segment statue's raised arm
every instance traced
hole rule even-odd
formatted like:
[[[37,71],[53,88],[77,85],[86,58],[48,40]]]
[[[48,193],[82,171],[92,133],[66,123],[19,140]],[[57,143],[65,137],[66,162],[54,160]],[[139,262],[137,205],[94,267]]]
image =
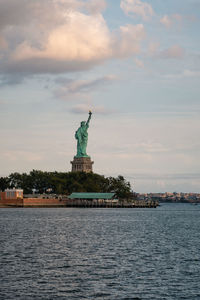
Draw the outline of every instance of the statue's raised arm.
[[[89,124],[91,117],[92,113],[93,112],[89,111],[89,115],[88,119],[86,123],[87,126],[89,126]]]

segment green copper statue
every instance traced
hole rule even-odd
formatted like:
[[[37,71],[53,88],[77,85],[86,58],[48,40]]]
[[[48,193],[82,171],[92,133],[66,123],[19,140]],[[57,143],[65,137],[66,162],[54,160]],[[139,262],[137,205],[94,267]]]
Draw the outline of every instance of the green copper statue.
[[[88,139],[88,133],[87,131],[89,127],[89,123],[91,118],[92,113],[93,112],[89,111],[89,116],[87,122],[83,121],[82,120],[81,125],[78,129],[75,134],[75,138],[77,139],[77,153],[75,157],[89,157],[86,152],[87,145]]]

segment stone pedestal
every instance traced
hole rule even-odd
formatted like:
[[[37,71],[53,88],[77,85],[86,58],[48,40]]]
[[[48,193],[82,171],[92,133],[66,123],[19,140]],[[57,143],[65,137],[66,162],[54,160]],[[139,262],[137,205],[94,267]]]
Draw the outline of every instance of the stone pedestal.
[[[72,167],[72,172],[84,172],[88,173],[92,172],[92,166],[94,162],[93,161],[92,162],[90,157],[74,157],[74,159],[75,160],[71,161]]]

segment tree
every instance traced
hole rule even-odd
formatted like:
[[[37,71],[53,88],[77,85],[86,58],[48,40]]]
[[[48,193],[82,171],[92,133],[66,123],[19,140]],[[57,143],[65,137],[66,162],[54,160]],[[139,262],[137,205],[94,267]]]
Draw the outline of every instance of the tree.
[[[6,177],[0,177],[0,190],[3,191],[7,188],[8,188],[9,184],[9,179]]]
[[[123,176],[119,175],[117,178],[111,177],[108,178],[109,184],[109,192],[115,192],[118,198],[123,199],[128,199],[132,197],[132,195],[131,186],[129,182],[125,180]]]
[[[105,176],[93,173],[77,172],[45,172],[38,170],[33,170],[28,174],[25,173],[21,174],[16,172],[9,175],[9,177],[0,177],[0,187],[3,191],[6,188],[21,188],[24,190],[24,194],[32,193],[33,189],[40,193],[44,193],[51,189],[52,193],[59,194],[69,194],[73,192],[114,192],[119,199],[127,199],[132,197],[131,186],[129,182],[125,180],[123,176],[119,175],[117,178],[111,177],[106,178]]]

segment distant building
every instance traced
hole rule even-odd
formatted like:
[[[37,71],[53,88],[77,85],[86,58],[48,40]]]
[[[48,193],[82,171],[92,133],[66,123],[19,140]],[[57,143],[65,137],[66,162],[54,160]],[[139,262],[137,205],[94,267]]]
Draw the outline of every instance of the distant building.
[[[0,192],[0,206],[19,207],[65,207],[67,204],[67,198],[65,197],[58,197],[55,195],[50,196],[48,195],[40,195],[37,197],[34,195],[28,195],[28,197],[24,197],[23,192],[23,190],[19,189],[8,189],[3,192]]]
[[[23,190],[21,189],[7,189],[3,192],[0,192],[0,203],[1,205],[16,206],[23,206]]]
[[[77,199],[81,200],[79,199],[94,200],[110,200],[108,201],[117,200],[113,198],[115,198],[115,193],[73,193],[67,198],[72,199]]]
[[[7,189],[3,192],[1,192],[1,198],[4,199],[19,199],[17,198],[23,199],[23,190],[21,189]]]
[[[89,205],[94,204],[92,205],[107,204],[111,204],[118,203],[118,199],[116,197],[115,193],[73,193],[69,196],[68,197],[68,204],[73,206],[74,205]]]

